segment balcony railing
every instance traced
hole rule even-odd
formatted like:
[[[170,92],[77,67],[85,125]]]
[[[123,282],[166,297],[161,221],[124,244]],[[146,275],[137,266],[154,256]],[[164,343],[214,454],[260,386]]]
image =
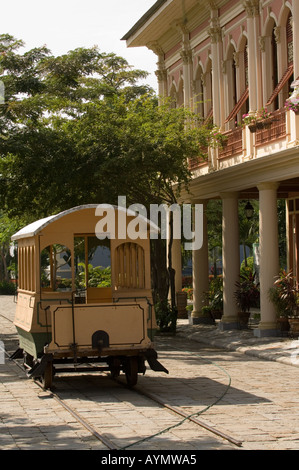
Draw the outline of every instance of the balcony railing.
[[[191,171],[201,167],[204,166],[208,165],[208,148],[202,148],[202,150],[205,155],[206,152],[206,156],[205,158],[201,156],[192,158],[189,159],[189,170],[191,170]]]
[[[243,130],[241,127],[228,131],[223,134],[227,137],[226,144],[223,148],[219,149],[218,158],[221,159],[230,157],[234,155],[238,155],[242,153],[243,147],[243,142],[242,138]]]
[[[251,145],[258,147],[264,146],[272,142],[286,138],[286,109],[281,109],[272,113],[270,118],[259,123],[255,132],[255,137]],[[241,155],[246,147],[246,134],[241,126],[237,128],[223,133],[226,138],[226,142],[224,147],[218,149],[218,161]],[[189,160],[189,166],[190,170],[194,170],[208,164],[207,160],[200,158],[195,158]],[[248,146],[249,140],[247,144]]]
[[[256,146],[261,146],[266,144],[286,137],[286,112],[285,108],[280,110],[276,111],[270,116],[272,117],[268,119],[263,123],[262,123],[260,128],[257,128],[256,133],[256,143],[255,141]]]

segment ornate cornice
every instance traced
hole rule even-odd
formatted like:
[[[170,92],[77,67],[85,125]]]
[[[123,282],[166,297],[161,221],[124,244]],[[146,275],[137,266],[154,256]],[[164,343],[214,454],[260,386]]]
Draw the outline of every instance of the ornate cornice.
[[[147,42],[146,47],[151,50],[155,53],[155,54],[159,56],[163,56],[164,58],[164,51],[160,44],[156,41],[153,41],[148,43]]]

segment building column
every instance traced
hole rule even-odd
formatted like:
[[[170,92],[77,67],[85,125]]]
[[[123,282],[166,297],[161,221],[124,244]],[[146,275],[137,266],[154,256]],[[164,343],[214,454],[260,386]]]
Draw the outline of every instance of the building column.
[[[299,54],[299,6],[298,1],[293,1],[292,4],[293,30],[293,46],[294,68],[294,77],[296,80],[299,75],[299,64],[297,59]]]
[[[151,50],[157,55],[158,59],[157,65],[158,69],[155,73],[158,81],[158,96],[159,104],[161,104],[163,100],[163,98],[167,97],[167,71],[165,67],[164,52],[162,48],[158,42],[154,41],[147,44],[147,48]]]
[[[254,330],[254,335],[258,337],[267,336],[277,336],[277,316],[274,304],[269,299],[269,290],[273,285],[275,278],[279,273],[279,258],[278,235],[277,200],[277,190],[279,183],[263,183],[258,185],[259,193],[259,211],[260,217],[259,221],[260,239],[260,270],[259,274],[260,282],[260,294],[261,320],[257,329]]]
[[[247,16],[248,47],[248,74],[249,96],[249,113],[257,110],[262,101],[261,96],[260,69],[260,53],[258,43],[258,29],[259,7],[259,0],[247,0],[243,1]]]
[[[211,20],[210,27],[208,32],[210,36],[211,42],[212,68],[212,82],[213,104],[213,120],[215,125],[219,127],[221,126],[225,119],[223,105],[223,88],[222,65],[222,31],[219,22],[218,14],[218,10],[211,10]]]
[[[192,64],[192,53],[191,49],[183,49],[180,54],[183,62],[183,67],[184,89],[184,106],[187,107],[191,108],[191,101],[192,93],[191,80],[192,74],[191,76]]]
[[[196,201],[200,204],[203,204],[203,243],[200,249],[192,251],[192,269],[193,291],[193,310],[191,314],[190,323],[193,324],[208,323],[211,321],[211,317],[206,317],[202,312],[202,307],[209,304],[206,294],[209,289],[209,270],[208,247],[207,222],[206,211],[207,201]]]
[[[238,208],[238,193],[234,192],[220,194],[221,195],[223,207],[222,230],[222,252],[223,274],[223,315],[219,327],[222,330],[230,329],[239,327],[238,316],[238,309],[234,297],[234,293],[236,290],[236,282],[239,281],[240,271],[239,227]]]
[[[159,69],[155,72],[158,82],[158,95],[159,105],[161,105],[163,100],[167,95],[167,73],[165,69]]]

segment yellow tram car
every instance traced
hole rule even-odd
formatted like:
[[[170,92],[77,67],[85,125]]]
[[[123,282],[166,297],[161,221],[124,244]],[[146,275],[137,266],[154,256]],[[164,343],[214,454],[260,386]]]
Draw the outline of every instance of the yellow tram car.
[[[156,371],[168,372],[159,362],[152,342],[157,327],[152,299],[150,263],[150,231],[159,229],[146,219],[138,220],[136,214],[121,207],[108,207],[112,214],[115,233],[119,234],[120,219],[127,227],[135,219],[143,229],[142,236],[130,238],[126,230],[120,237],[96,233],[96,226],[103,221],[108,212],[102,209],[101,215],[97,215],[98,205],[83,205],[37,221],[23,228],[11,238],[18,243],[18,259],[19,273],[17,302],[14,322],[19,336],[19,347],[12,357],[23,357],[28,376],[41,379],[45,388],[51,388],[54,375],[65,371],[109,370],[114,377],[124,371],[128,385],[133,386],[137,383],[138,373],[146,373],[145,361]]]

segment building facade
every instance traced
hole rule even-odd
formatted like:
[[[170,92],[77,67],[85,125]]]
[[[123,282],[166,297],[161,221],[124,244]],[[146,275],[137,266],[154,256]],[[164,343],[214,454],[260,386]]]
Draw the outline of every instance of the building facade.
[[[210,199],[221,198],[223,211],[222,228],[223,248],[223,285],[224,307],[221,325],[223,329],[237,326],[237,308],[233,295],[240,271],[238,210],[238,199],[259,199],[260,288],[261,294],[261,320],[255,332],[256,337],[276,334],[276,314],[274,306],[269,300],[268,291],[279,272],[277,198],[285,198],[287,211],[288,253],[288,267],[299,280],[298,254],[299,246],[299,118],[295,108],[284,105],[292,92],[295,97],[299,83],[299,2],[295,0],[207,0],[158,0],[124,37],[129,47],[146,46],[157,54],[157,78],[159,86],[159,95],[172,97],[177,106],[189,106],[202,116],[203,121],[210,119],[227,137],[225,148],[209,148],[208,159],[190,161],[193,177],[190,187],[191,196],[186,192],[184,201],[206,204]],[[193,323],[200,321],[203,302],[203,293],[208,290],[208,244],[206,238],[203,247],[193,253],[194,309],[192,313]],[[204,226],[204,238],[207,231]]]

